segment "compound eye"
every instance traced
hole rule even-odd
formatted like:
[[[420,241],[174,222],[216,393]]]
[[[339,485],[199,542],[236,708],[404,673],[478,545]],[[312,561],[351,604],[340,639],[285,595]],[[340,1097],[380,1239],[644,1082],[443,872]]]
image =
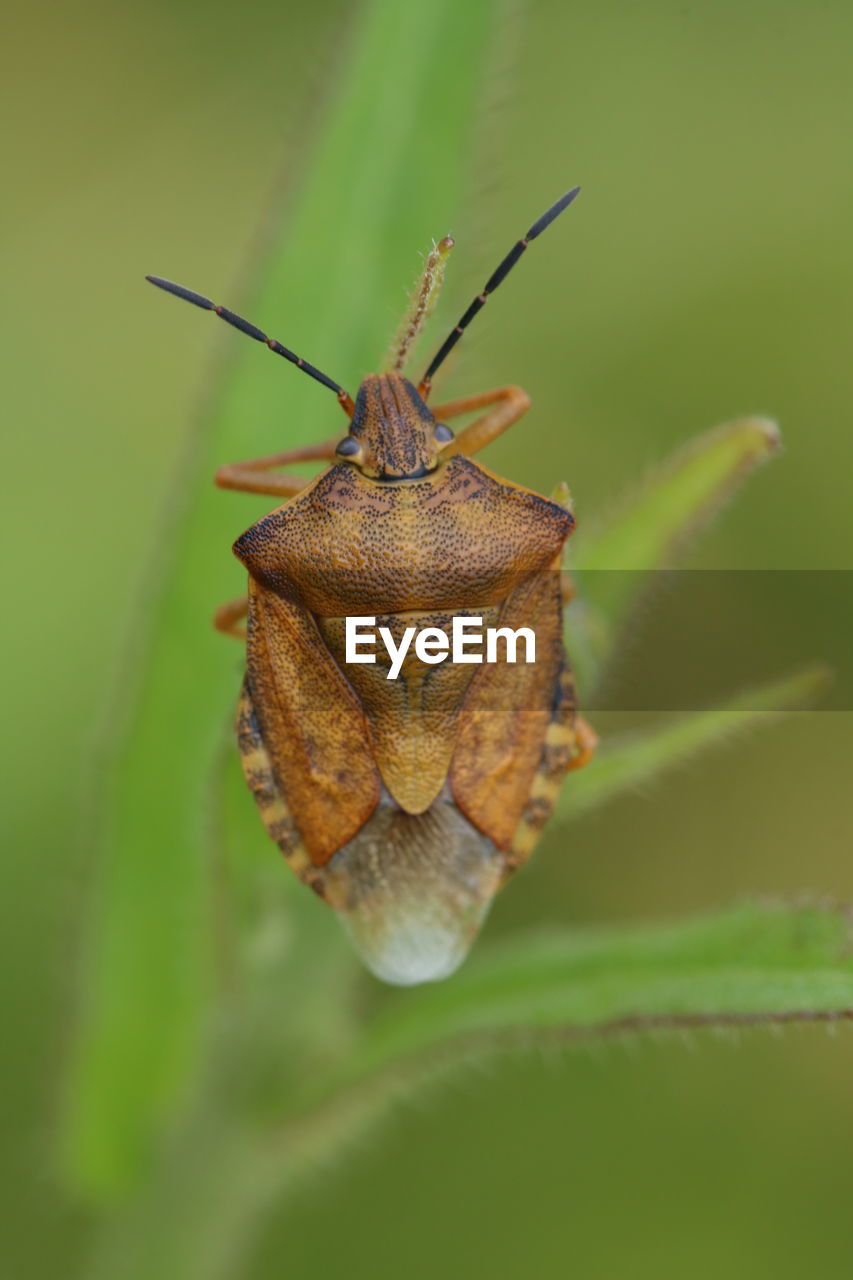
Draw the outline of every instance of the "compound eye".
[[[444,444],[454,439],[454,433],[448,426],[442,423],[438,423],[435,428],[435,439],[440,443]]]
[[[335,451],[340,457],[350,458],[356,456],[360,451],[360,444],[353,436],[347,435],[338,444]]]

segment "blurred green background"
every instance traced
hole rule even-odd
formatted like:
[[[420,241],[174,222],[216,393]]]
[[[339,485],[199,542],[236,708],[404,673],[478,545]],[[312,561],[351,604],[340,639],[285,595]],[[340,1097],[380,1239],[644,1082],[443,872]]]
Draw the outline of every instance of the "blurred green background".
[[[2,56],[7,133],[2,216],[6,584],[2,935],[6,1057],[2,1106],[5,1276],[80,1274],[97,1220],[61,1186],[54,1149],[94,862],[79,804],[85,760],[152,548],[163,535],[162,507],[209,364],[212,326],[167,305],[140,281],[154,270],[232,303],[246,252],[276,190],[303,164],[322,105],[346,59],[358,5],[140,3],[29,6],[10,16]],[[651,464],[698,430],[742,412],[766,412],[779,420],[787,447],[715,526],[693,563],[712,568],[851,570],[853,205],[851,48],[853,13],[845,3],[540,3],[504,8],[465,209],[433,230],[457,236],[437,337],[532,218],[569,184],[583,183],[583,197],[473,328],[445,386],[451,395],[516,380],[534,395],[533,413],[489,452],[488,466],[540,490],[567,478],[584,522]],[[395,1112],[372,1138],[321,1170],[273,1220],[245,1276],[562,1275],[843,1277],[853,1269],[851,1036],[814,1028],[769,1035],[652,1041],[492,1066]],[[545,841],[530,868],[497,903],[488,930],[681,916],[757,893],[803,893],[853,900],[852,715],[802,712]],[[822,613],[803,621],[803,660],[836,652],[841,573]],[[792,642],[750,616],[750,633],[762,635],[768,677],[788,666]],[[781,572],[766,607],[798,630],[798,607]],[[303,354],[351,382],[366,370],[339,370],[333,349]],[[234,537],[266,502],[233,500]],[[744,627],[742,598],[713,621],[723,631]],[[425,244],[400,265],[400,306]],[[347,174],[343,174],[334,225],[347,236]],[[294,332],[275,331],[298,350],[298,298],[287,301]],[[280,369],[283,432],[292,377]],[[675,641],[659,662],[691,662]]]

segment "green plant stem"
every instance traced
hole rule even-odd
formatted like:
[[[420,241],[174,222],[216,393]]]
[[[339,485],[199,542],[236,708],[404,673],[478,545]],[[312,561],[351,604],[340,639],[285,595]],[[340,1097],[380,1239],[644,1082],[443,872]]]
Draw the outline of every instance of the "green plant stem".
[[[570,564],[578,586],[578,600],[569,606],[568,617],[573,656],[582,689],[588,694],[594,688],[612,656],[620,633],[651,572],[667,570],[682,560],[694,537],[724,505],[745,478],[779,449],[780,438],[777,426],[764,418],[746,418],[715,428],[695,438],[659,466],[599,525],[581,533],[571,547]]]
[[[218,463],[329,434],[329,423],[344,423],[333,397],[285,365],[260,358],[255,345],[223,332],[217,340],[236,343],[226,377],[220,381],[216,412],[200,425],[180,487],[180,519],[169,531],[157,598],[145,601],[145,621],[153,619],[149,652],[138,657],[139,680],[130,714],[111,708],[111,719],[124,721],[120,740],[112,743],[114,762],[98,789],[106,815],[70,1090],[64,1164],[74,1189],[94,1198],[115,1195],[140,1175],[156,1132],[197,1068],[202,1029],[215,1003],[207,803],[222,727],[231,716],[239,685],[239,658],[208,621],[216,604],[239,593],[245,583],[228,551],[235,535],[261,512],[258,502],[216,493],[210,479]],[[474,0],[461,11],[448,0],[375,0],[365,6],[349,62],[328,83],[334,101],[286,224],[281,219],[246,308],[259,322],[352,387],[379,359],[413,263],[414,247],[443,232],[465,189],[468,171],[465,138],[476,108],[493,26],[502,9],[494,0]],[[245,805],[245,842],[256,840],[256,817]]]
[[[828,686],[832,674],[824,667],[818,665],[742,693],[724,706],[671,717],[643,733],[610,740],[601,744],[591,762],[574,775],[570,775],[562,791],[555,820],[567,820],[602,804],[619,794],[642,787],[672,768],[685,763],[702,751],[722,745],[738,734],[765,725],[783,713],[805,708],[814,703]]]

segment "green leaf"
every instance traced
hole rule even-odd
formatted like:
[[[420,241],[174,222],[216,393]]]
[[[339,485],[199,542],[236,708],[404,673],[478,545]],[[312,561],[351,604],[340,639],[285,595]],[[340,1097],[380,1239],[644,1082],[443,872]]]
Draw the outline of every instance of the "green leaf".
[[[495,1052],[514,1045],[662,1028],[743,1025],[761,1022],[853,1018],[853,960],[849,911],[815,906],[745,904],[708,918],[670,926],[518,938],[488,954],[484,949],[452,983],[411,992],[405,1001],[396,1000],[374,1024],[331,1090],[408,1070],[418,1076],[439,1066],[447,1068],[466,1055]]]
[[[334,1068],[305,1073],[276,1120],[235,1122],[228,1109],[234,1086],[208,1094],[178,1141],[163,1152],[156,1176],[104,1237],[89,1280],[108,1280],[120,1271],[125,1280],[168,1274],[170,1280],[223,1280],[242,1271],[264,1215],[280,1207],[309,1170],[341,1157],[341,1152],[375,1123],[398,1097],[499,1054],[645,1033],[853,1019],[853,955],[850,910],[834,906],[748,903],[712,916],[674,925],[525,936],[481,952],[451,981],[391,995],[347,1053],[337,1055]]]
[[[762,418],[747,418],[720,427],[699,436],[649,475],[646,481],[596,530],[580,534],[571,548],[571,569],[577,579],[578,599],[569,606],[569,619],[582,687],[589,692],[617,642],[619,631],[642,589],[648,572],[670,569],[681,559],[690,541],[731,496],[742,479],[780,448],[780,435],[774,423]]]
[[[828,686],[831,676],[826,667],[815,666],[740,694],[725,706],[675,717],[641,734],[604,740],[586,767],[569,777],[563,789],[554,821],[572,818],[621,794],[647,784],[669,769],[687,761],[700,752],[721,745],[734,735],[774,720],[782,713],[812,705]]]
[[[228,551],[233,539],[271,503],[214,492],[210,479],[217,464],[326,436],[345,423],[331,393],[218,325],[216,338],[230,362],[213,398],[217,408],[193,432],[174,498],[176,518],[163,532],[157,583],[139,612],[136,659],[124,674],[110,711],[109,767],[97,780],[105,819],[68,1108],[65,1167],[78,1190],[101,1196],[120,1188],[140,1170],[157,1127],[183,1089],[198,1057],[201,1030],[213,996],[210,780],[237,695],[241,662],[238,649],[209,628],[215,605],[243,590],[244,579]],[[469,137],[499,6],[492,0],[473,0],[461,10],[449,0],[376,0],[364,7],[348,64],[337,67],[326,126],[306,143],[303,184],[285,220],[279,211],[264,262],[243,298],[225,299],[351,389],[379,361],[423,245],[445,232],[466,191]],[[245,805],[246,845],[258,839],[257,816]],[[205,320],[185,307],[187,340]],[[150,290],[152,317],[169,303]]]

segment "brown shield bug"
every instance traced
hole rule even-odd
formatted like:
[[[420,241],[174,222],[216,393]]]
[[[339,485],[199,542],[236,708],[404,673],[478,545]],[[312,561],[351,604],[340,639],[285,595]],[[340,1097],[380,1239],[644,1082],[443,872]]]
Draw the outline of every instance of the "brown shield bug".
[[[244,772],[266,828],[298,876],[340,913],[369,968],[387,981],[408,984],[445,977],[462,961],[497,889],[529,856],[551,813],[566,772],[587,762],[595,736],[577,713],[574,683],[563,647],[561,553],[575,522],[567,507],[490,473],[472,457],[525,414],[531,401],[521,387],[507,386],[429,408],[432,379],[471,321],[528,247],[575,198],[577,187],[558,200],[511,249],[443,343],[417,387],[398,370],[364,378],[355,401],[335,382],[249,322],[199,294],[154,276],[150,282],[216,315],[293,363],[335,393],[350,421],[347,435],[219,469],[219,486],[287,499],[238,538],[233,550],[248,571],[248,595],[219,609],[214,625],[246,640],[247,662],[236,727]],[[312,481],[277,469],[310,459],[329,464]],[[446,421],[479,409],[485,411],[455,436]],[[489,627],[486,662],[475,654],[477,624]],[[516,662],[516,641],[535,638],[534,658]],[[386,646],[368,654],[371,623]]]

